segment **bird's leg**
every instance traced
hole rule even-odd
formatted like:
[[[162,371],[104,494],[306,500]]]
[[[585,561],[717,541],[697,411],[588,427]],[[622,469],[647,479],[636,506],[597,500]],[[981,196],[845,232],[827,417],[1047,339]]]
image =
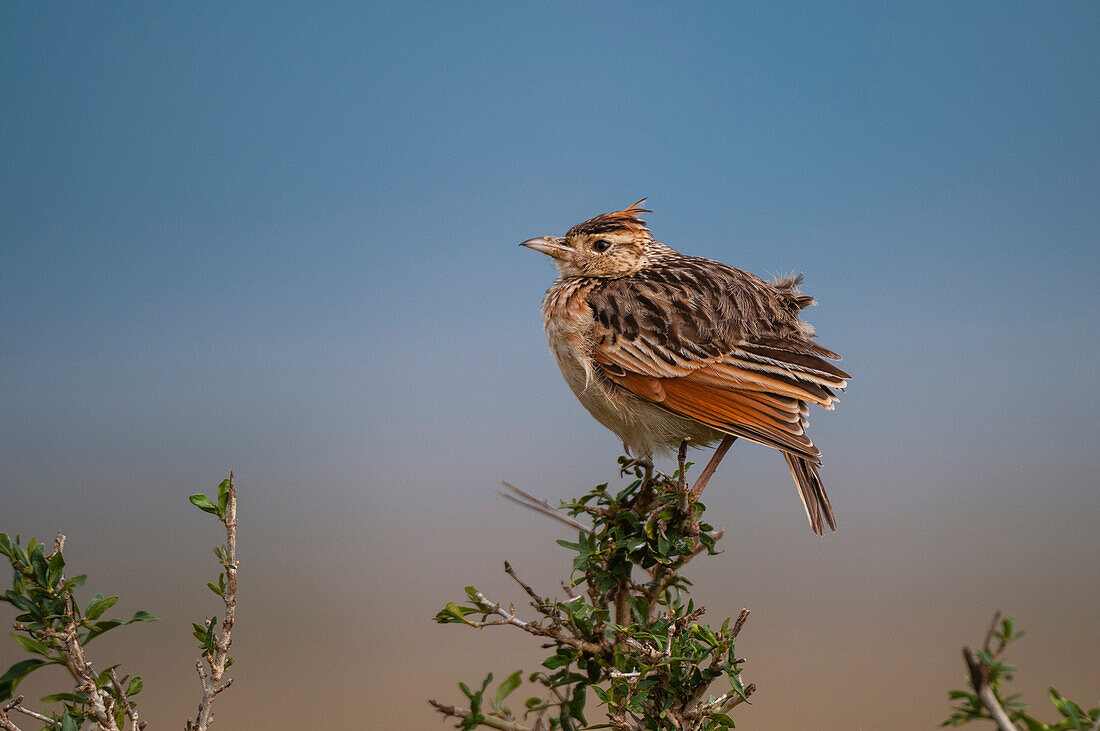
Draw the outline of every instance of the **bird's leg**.
[[[644,470],[638,491],[631,503],[632,509],[641,516],[648,510],[648,506],[653,502],[655,495],[653,487],[655,482],[652,455],[633,459],[622,467],[624,471],[635,466],[641,466]]]
[[[715,450],[711,458],[692,488],[690,494],[691,501],[697,500],[706,486],[709,480],[714,474],[720,462],[735,440],[736,436],[726,435]]]
[[[690,440],[684,437],[679,447],[677,456],[678,470],[678,480],[677,482],[678,492],[687,495],[686,476],[686,455]]]

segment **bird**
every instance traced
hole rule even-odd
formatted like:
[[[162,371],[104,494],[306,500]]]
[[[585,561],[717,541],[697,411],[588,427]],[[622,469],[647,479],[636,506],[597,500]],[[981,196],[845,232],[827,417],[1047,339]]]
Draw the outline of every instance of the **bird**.
[[[673,453],[686,444],[693,447],[718,446],[690,493],[696,499],[737,437],[779,450],[787,462],[813,532],[823,536],[825,523],[835,532],[836,517],[819,475],[822,454],[805,433],[810,403],[832,410],[851,376],[832,363],[841,357],[815,342],[814,328],[801,319],[800,312],[816,301],[800,291],[802,275],[777,277],[770,281],[717,261],[683,254],[653,238],[642,215],[649,213],[644,198],[628,208],[596,216],[570,228],[565,235],[530,238],[519,245],[550,256],[560,275],[547,290],[541,309],[548,344],[569,387],[592,417],[619,437],[629,455],[650,466],[654,456]]]

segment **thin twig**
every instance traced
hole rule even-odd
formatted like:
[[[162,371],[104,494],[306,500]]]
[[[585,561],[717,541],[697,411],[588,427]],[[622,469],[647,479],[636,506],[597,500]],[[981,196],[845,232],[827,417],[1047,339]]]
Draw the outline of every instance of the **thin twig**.
[[[22,731],[14,722],[10,720],[9,713],[13,710],[18,710],[24,697],[20,695],[0,706],[0,729],[4,729],[4,731]]]
[[[478,724],[503,731],[533,731],[532,727],[526,726],[494,717],[482,715],[478,720]],[[468,709],[444,704],[429,699],[429,703],[445,716],[460,718],[471,718],[472,712]]]
[[[533,600],[533,605],[537,609],[543,606],[546,602],[545,598],[539,596],[530,586],[520,579],[509,562],[505,560],[504,565],[505,572],[518,583]]]
[[[485,613],[499,616],[505,621],[499,622],[484,621],[482,622],[466,620],[468,624],[476,628],[506,624],[515,626],[531,634],[551,638],[558,642],[586,652],[603,655],[606,649],[603,645],[569,635],[562,629],[551,624],[549,627],[520,619],[514,612],[502,609],[499,604],[491,601],[482,593],[478,590],[475,594],[476,599],[484,608]]]
[[[131,703],[124,688],[118,678],[114,668],[110,668],[110,676],[116,688],[118,689],[121,700],[126,711],[127,718],[129,719],[129,731],[138,731],[141,727],[139,716],[135,704]]]
[[[513,495],[498,489],[499,494],[507,499],[533,511],[543,514],[587,534],[592,534],[592,528],[564,515],[547,501],[538,499],[506,481],[502,481],[503,486],[517,494]]]
[[[37,720],[57,727],[61,727],[62,723],[51,718],[43,714],[34,711],[25,707],[20,704],[17,704],[11,709],[33,718]],[[23,698],[20,695],[20,700]]]

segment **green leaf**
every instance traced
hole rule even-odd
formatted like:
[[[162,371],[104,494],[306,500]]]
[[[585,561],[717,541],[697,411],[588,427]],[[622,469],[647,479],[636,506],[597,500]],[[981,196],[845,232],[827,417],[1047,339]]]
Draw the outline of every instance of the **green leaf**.
[[[10,603],[19,609],[25,612],[33,612],[36,608],[33,602],[28,598],[12,590],[8,590],[1,599]]]
[[[45,557],[43,548],[37,545],[30,555],[31,563],[33,567],[36,582],[43,587],[49,586],[48,577],[49,567]]]
[[[568,656],[564,656],[560,654],[556,654],[543,661],[542,665],[549,669],[553,669],[568,665],[572,659]]]
[[[494,705],[499,708],[506,697],[520,686],[521,682],[521,673],[523,672],[518,670],[503,681],[500,685],[497,691]]]
[[[48,584],[51,589],[56,589],[61,579],[65,563],[62,553],[59,550],[52,558],[48,560],[47,567],[47,578]]]
[[[747,703],[749,702],[742,683],[737,674],[730,672],[729,675],[729,679],[733,690]]]
[[[224,516],[228,503],[228,494],[230,483],[230,479],[226,478],[219,484],[217,492],[218,496],[218,504],[219,514]]]
[[[1079,731],[1084,731],[1085,727],[1082,723],[1088,715],[1074,702],[1064,697],[1053,688],[1049,688],[1049,695],[1052,702],[1061,714],[1073,724],[1073,728]]]
[[[130,624],[134,622],[149,622],[159,620],[153,615],[144,611],[138,611],[128,620],[106,619],[89,625],[89,631],[81,641],[86,643],[102,634],[119,626]]]
[[[42,642],[27,636],[12,633],[11,635],[15,641],[23,647],[27,651],[32,653],[41,655],[48,658],[50,652],[50,648]]]
[[[467,619],[464,610],[453,602],[448,602],[446,606],[435,617],[435,621],[440,623],[461,622],[470,625],[474,625],[471,621]]]
[[[129,681],[126,693],[127,696],[133,696],[139,694],[143,687],[143,679],[139,676],[135,676]]]
[[[61,731],[79,731],[80,720],[72,718],[74,717],[66,713],[62,720]]]
[[[587,723],[583,713],[586,701],[586,691],[587,685],[583,683],[578,683],[574,688],[572,697],[569,703],[569,713],[571,717],[579,721],[583,724]]]
[[[735,728],[734,722],[728,715],[720,713],[715,713],[708,716],[709,720],[719,724],[716,728],[717,729]]]
[[[14,664],[0,677],[0,703],[12,697],[17,686],[25,677],[38,668],[53,663],[49,661],[36,658],[30,658]]]
[[[203,493],[197,493],[189,496],[189,501],[194,505],[205,512],[221,517],[218,508],[210,498]]]
[[[111,673],[119,667],[119,664],[115,664],[102,670],[96,678],[96,687],[105,687],[112,682]]]
[[[114,596],[103,598],[101,594],[97,594],[87,608],[85,612],[85,618],[89,620],[96,620],[106,611],[117,603],[118,597]]]

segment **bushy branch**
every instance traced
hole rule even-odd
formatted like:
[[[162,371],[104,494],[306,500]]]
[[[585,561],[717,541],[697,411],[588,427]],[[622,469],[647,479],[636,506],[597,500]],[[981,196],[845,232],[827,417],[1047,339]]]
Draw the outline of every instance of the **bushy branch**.
[[[951,690],[949,696],[956,704],[951,715],[941,726],[956,726],[983,719],[994,721],[1000,731],[1100,731],[1100,707],[1085,711],[1076,703],[1064,697],[1053,688],[1048,689],[1050,700],[1063,718],[1052,724],[1042,722],[1028,714],[1028,705],[1019,700],[1020,694],[1004,695],[1004,686],[1013,679],[1015,669],[1003,660],[1007,648],[1025,634],[1015,630],[1013,619],[1009,617],[1003,618],[998,611],[994,616],[980,651],[974,653],[968,646],[962,650],[968,671],[968,690]]]
[[[58,532],[51,551],[34,537],[24,546],[19,538],[0,532],[0,553],[7,558],[13,570],[12,588],[0,597],[17,610],[11,638],[31,656],[12,665],[0,678],[0,730],[22,731],[11,716],[16,713],[34,720],[46,729],[77,731],[89,724],[96,731],[138,731],[145,727],[133,698],[144,688],[141,676],[120,676],[115,664],[97,673],[86,653],[86,646],[97,637],[120,626],[158,619],[141,610],[128,619],[104,618],[119,597],[96,594],[82,607],[74,591],[85,584],[86,575],[66,577],[64,556],[65,536]],[[220,634],[216,630],[216,616],[204,625],[194,624],[203,654],[197,665],[203,692],[197,721],[187,721],[187,728],[206,731],[212,721],[212,699],[233,682],[222,678],[232,661],[229,652],[236,605],[237,583],[236,532],[237,521],[236,492],[231,475],[219,485],[216,502],[201,493],[190,497],[191,502],[204,511],[214,514],[226,528],[227,542],[213,550],[224,569],[217,582],[207,585],[224,600],[225,611]],[[47,707],[39,711],[24,706],[24,696],[13,697],[19,684],[32,672],[51,665],[65,666],[75,683],[71,690],[42,697],[44,704],[61,704],[60,709]]]
[[[534,589],[506,562],[505,570],[527,596],[533,614],[526,618],[470,586],[464,603],[450,602],[435,618],[440,623],[459,623],[475,628],[511,626],[546,642],[543,646],[553,651],[526,680],[542,688],[541,694],[528,698],[521,712],[513,711],[504,701],[521,683],[521,672],[511,674],[488,699],[492,674],[476,690],[460,683],[469,708],[429,701],[442,714],[457,719],[459,729],[484,727],[514,731],[587,728],[712,730],[734,727],[727,713],[750,697],[756,688],[741,681],[741,659],[735,656],[734,643],[749,614],[747,609],[715,629],[698,620],[705,612],[688,597],[689,582],[679,571],[701,552],[713,553],[721,534],[701,520],[705,509],[686,484],[687,463],[681,450],[678,470],[671,477],[653,472],[651,467],[620,458],[620,464],[631,467],[635,478],[626,489],[614,494],[604,484],[560,508],[575,521],[582,518],[576,541],[557,541],[573,554],[571,578],[562,584],[565,598],[553,598]],[[590,691],[606,711],[610,723],[588,727],[585,713]],[[515,489],[541,512],[554,509]],[[723,677],[728,684],[725,690],[712,691],[712,683]]]
[[[114,665],[97,673],[85,653],[85,647],[97,637],[117,627],[137,622],[153,621],[157,618],[142,610],[125,620],[104,618],[104,614],[117,602],[119,597],[97,594],[82,608],[73,591],[85,583],[86,575],[66,577],[63,550],[67,538],[59,532],[55,539],[52,552],[46,554],[46,545],[32,537],[24,547],[18,536],[13,540],[5,533],[0,533],[0,551],[8,560],[13,570],[12,588],[0,598],[21,612],[14,618],[12,638],[32,657],[16,663],[0,678],[0,700],[7,701],[23,679],[36,670],[51,665],[64,666],[75,682],[72,691],[53,694],[42,698],[43,703],[62,703],[62,710],[33,711],[22,705],[21,697],[5,704],[0,712],[0,728],[18,728],[9,716],[15,711],[64,731],[77,731],[86,721],[108,731],[119,731],[143,728],[132,697],[141,692],[141,676],[119,678]]]

